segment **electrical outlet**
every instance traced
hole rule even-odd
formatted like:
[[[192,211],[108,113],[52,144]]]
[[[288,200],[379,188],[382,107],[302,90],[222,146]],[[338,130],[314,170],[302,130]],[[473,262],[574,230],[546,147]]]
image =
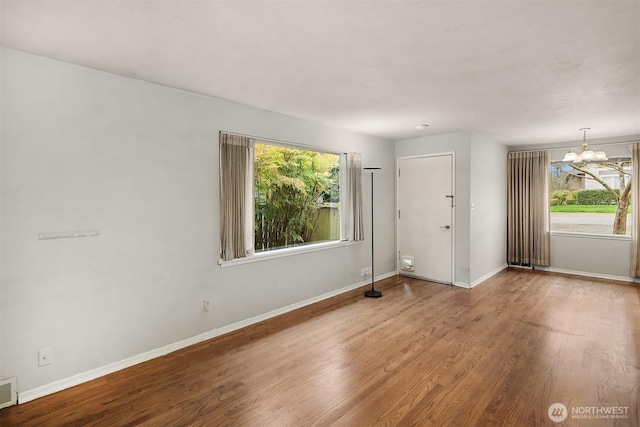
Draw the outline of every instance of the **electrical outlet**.
[[[49,347],[48,348],[40,349],[38,352],[38,366],[40,367],[44,366],[49,365],[54,362],[53,361],[52,353],[52,349],[53,348]]]
[[[204,312],[208,312],[210,307],[210,300],[203,300],[203,310]]]
[[[361,277],[363,277],[372,273],[371,267],[365,267],[361,268]]]

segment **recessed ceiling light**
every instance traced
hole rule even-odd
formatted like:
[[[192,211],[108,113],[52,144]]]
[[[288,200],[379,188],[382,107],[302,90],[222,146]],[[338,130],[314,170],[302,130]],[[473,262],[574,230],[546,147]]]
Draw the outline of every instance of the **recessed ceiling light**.
[[[426,124],[423,124],[416,126],[416,129],[420,130],[423,129],[427,128],[430,125]]]

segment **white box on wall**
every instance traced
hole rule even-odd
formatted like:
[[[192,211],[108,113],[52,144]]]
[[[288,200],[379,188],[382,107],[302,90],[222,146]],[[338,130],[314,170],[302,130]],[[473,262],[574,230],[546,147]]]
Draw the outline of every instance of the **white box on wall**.
[[[17,404],[17,394],[16,377],[8,377],[10,378],[0,379],[0,409]]]

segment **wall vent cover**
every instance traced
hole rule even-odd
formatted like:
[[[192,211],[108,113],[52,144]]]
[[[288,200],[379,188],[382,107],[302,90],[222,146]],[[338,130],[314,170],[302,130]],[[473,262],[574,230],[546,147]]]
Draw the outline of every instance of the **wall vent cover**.
[[[11,378],[0,379],[0,409],[17,404],[17,400],[16,377],[9,377]]]
[[[405,255],[401,257],[401,268],[404,272],[405,271],[413,272],[415,268],[414,265],[414,257]]]

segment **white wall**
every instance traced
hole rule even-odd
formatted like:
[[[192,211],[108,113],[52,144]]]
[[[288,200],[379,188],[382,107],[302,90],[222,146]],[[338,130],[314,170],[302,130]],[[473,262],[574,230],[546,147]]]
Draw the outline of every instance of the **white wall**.
[[[3,335],[3,328],[2,326],[4,323],[2,297],[2,245],[2,203],[3,197],[0,197],[0,380],[5,376],[3,365],[3,353],[2,349]],[[0,101],[0,196],[2,193],[2,186],[3,188],[2,179],[2,127],[2,104]],[[3,67],[2,66],[2,55],[0,55],[0,82],[2,82]],[[2,87],[0,83],[0,98],[2,95]]]
[[[592,238],[584,236],[551,235],[551,269],[572,273],[580,273],[598,277],[605,277],[622,278],[630,276],[631,254],[632,245],[630,239],[604,238]]]
[[[395,271],[394,182],[394,143],[294,118],[5,49],[2,53],[2,247],[2,358],[5,374],[18,376],[20,393],[114,363],[222,327],[358,283],[360,268],[369,264],[370,242],[225,268],[217,266],[219,248],[218,163],[218,131],[223,130],[362,153],[364,165],[380,165],[384,169],[376,177],[376,272],[380,275]],[[39,241],[37,233],[99,229],[99,237]],[[54,364],[37,368],[37,350],[52,346]],[[211,309],[206,314],[202,308],[202,300],[211,299]],[[365,206],[369,206],[368,180],[364,180]],[[369,231],[367,208],[365,230]]]
[[[573,236],[557,234],[551,234],[551,270],[604,277],[624,279],[629,279],[630,273],[631,241],[627,239],[616,237],[607,238],[606,236],[591,237],[585,236]],[[640,135],[628,135],[613,138],[599,139],[587,139],[589,146],[595,148],[600,147],[604,149],[610,157],[630,155],[629,144],[634,141],[640,141]],[[546,145],[512,146],[509,151],[531,150],[542,149],[549,150],[551,161],[561,161],[569,147],[578,149],[583,140],[577,140]]]
[[[470,235],[470,264],[471,270],[470,281],[473,285],[506,266],[507,240],[507,147],[476,133],[471,133],[471,175],[470,192],[471,196]]]

